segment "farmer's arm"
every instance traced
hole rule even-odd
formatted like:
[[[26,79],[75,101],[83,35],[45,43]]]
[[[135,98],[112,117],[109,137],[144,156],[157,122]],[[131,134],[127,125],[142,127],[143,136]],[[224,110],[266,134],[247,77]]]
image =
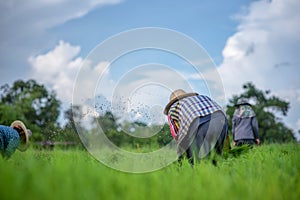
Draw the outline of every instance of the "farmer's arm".
[[[176,122],[172,119],[171,115],[168,115],[168,120],[171,134],[173,138],[177,141],[178,133],[178,128]]]
[[[237,117],[233,116],[232,121],[232,135],[234,146],[236,145],[235,138],[235,130],[236,122],[236,118]]]
[[[252,126],[253,134],[257,144],[260,144],[259,133],[258,121],[257,121],[256,117],[253,117],[251,121],[252,125],[251,123]]]
[[[177,141],[178,136],[179,132],[179,105],[180,104],[177,103],[173,104],[170,108],[170,109],[168,113],[168,120],[170,128],[171,133],[174,139]]]
[[[233,140],[235,140],[235,128],[236,122],[235,124],[236,118],[237,117],[233,116],[232,121],[232,132]]]

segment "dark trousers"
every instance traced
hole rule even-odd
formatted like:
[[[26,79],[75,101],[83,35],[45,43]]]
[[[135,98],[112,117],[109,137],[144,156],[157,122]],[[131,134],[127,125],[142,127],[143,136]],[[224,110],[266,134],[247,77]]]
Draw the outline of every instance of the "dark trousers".
[[[223,146],[228,130],[228,122],[224,114],[220,110],[210,115],[196,119],[190,126],[188,134],[192,135],[190,145],[186,150],[186,155],[190,163],[194,164],[195,160],[198,161],[203,158],[208,156],[213,149],[217,154],[222,155]]]

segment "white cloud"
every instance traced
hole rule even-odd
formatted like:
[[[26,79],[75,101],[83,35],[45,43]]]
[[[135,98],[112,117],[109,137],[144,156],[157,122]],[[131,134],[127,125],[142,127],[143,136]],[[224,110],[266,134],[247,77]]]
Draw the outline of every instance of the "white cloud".
[[[86,99],[93,100],[96,96],[100,94],[106,97],[107,98],[112,91],[114,84],[112,80],[109,80],[109,67],[110,63],[106,61],[100,61],[99,63],[93,64],[92,60],[87,60],[86,59],[78,72],[78,74],[76,80],[74,80],[74,85],[73,102],[76,103],[85,103],[87,102],[82,102],[82,99]],[[99,86],[99,85],[98,81],[106,83],[104,87]],[[94,102],[93,101],[88,103],[91,107]]]
[[[299,98],[293,98],[294,94],[299,94],[300,86],[300,81],[299,77],[300,71],[300,58],[298,54],[300,51],[300,14],[298,11],[300,7],[300,1],[296,0],[275,0],[271,1],[256,1],[251,4],[247,13],[237,17],[240,23],[236,33],[229,38],[223,51],[223,61],[218,69],[223,81],[227,98],[235,94],[240,94],[242,86],[245,82],[253,82],[259,89],[271,89],[272,93],[285,94],[284,98],[291,102],[291,109],[289,113],[292,124],[295,124],[297,114],[296,111],[300,109],[300,103]]]
[[[43,31],[57,25],[64,23],[69,20],[81,17],[97,7],[116,4],[121,2],[121,0],[88,0],[84,1],[76,0],[68,1],[70,0],[40,0],[42,1],[28,0],[21,1],[16,0],[12,0],[8,1],[0,1],[0,18],[1,16],[0,25],[10,29],[3,32],[5,33],[13,33],[10,31],[16,30],[23,31],[17,33],[18,35],[22,34],[27,31],[33,29],[32,32],[39,31],[37,32]]]
[[[64,23],[70,20],[82,17],[92,10],[98,7],[120,3],[123,0],[87,0],[83,1],[77,0],[72,1],[68,0],[43,0],[39,1],[31,0],[24,0],[22,1],[14,0],[8,1],[0,1],[0,25],[1,29],[0,46],[0,53],[5,54],[8,52],[25,51],[21,53],[28,53],[28,47],[34,47],[39,43],[39,48],[45,44],[45,41],[40,41],[44,35],[45,38],[47,30]]]
[[[70,103],[72,95],[74,80],[75,82],[76,75],[83,61],[81,57],[77,57],[80,51],[80,46],[73,46],[61,40],[58,45],[52,50],[43,55],[31,56],[29,59],[29,63],[31,64],[33,72],[33,76],[37,81],[50,86],[57,92],[58,98],[64,102]]]
[[[249,13],[244,16],[240,16],[240,24],[238,28],[238,32],[229,38],[223,52],[224,61],[220,66],[219,71],[223,79],[228,92],[237,92],[241,84],[247,81],[254,81],[265,87],[275,86],[279,89],[284,88],[289,85],[292,86],[300,85],[296,72],[300,72],[298,65],[300,64],[298,53],[300,49],[300,27],[297,25],[300,20],[300,14],[296,8],[300,8],[300,2],[296,0],[276,0],[272,1],[260,1],[252,3],[249,9]]]
[[[88,60],[84,60],[79,56],[80,52],[80,46],[74,46],[61,40],[54,48],[47,53],[35,56],[31,56],[28,60],[32,69],[32,78],[54,90],[57,94],[57,98],[62,101],[63,110],[68,109],[73,100],[74,90],[80,92],[76,92],[77,96],[74,97],[75,101],[75,104],[83,99],[82,108],[83,117],[82,119],[86,126],[89,127],[89,123],[92,118],[100,115],[95,109],[93,100],[98,79],[101,76],[103,80],[108,81],[109,69],[108,71],[109,62],[101,62],[94,65],[91,64],[92,62]],[[107,95],[112,89],[113,84],[101,91]],[[65,123],[62,115],[59,123]],[[78,77],[78,72],[81,75]]]
[[[26,61],[30,55],[37,54],[53,45],[57,42],[48,31],[50,29],[74,19],[82,17],[91,11],[97,8],[108,5],[113,5],[122,2],[122,0],[87,0],[83,1],[77,0],[41,0],[37,1],[33,0],[24,0],[20,1],[16,0],[8,0],[6,1],[0,1],[0,25],[1,29],[0,46],[0,65],[1,63],[0,85],[10,82],[13,80],[21,77],[26,79],[30,77],[28,73],[30,67]]]
[[[28,60],[32,68],[32,75],[34,79],[54,89],[57,94],[59,99],[65,103],[70,104],[72,101],[73,91],[73,87],[83,87],[79,88],[81,95],[87,98],[92,99],[96,89],[98,79],[101,77],[101,79],[107,82],[108,80],[109,71],[108,68],[110,63],[103,61],[94,65],[91,64],[92,62],[88,60],[84,60],[79,56],[80,52],[80,46],[73,46],[68,43],[63,41],[59,41],[59,44],[47,53],[35,56],[31,56]],[[109,93],[113,89],[110,87],[100,90],[105,94]],[[76,77],[79,72],[80,76]]]

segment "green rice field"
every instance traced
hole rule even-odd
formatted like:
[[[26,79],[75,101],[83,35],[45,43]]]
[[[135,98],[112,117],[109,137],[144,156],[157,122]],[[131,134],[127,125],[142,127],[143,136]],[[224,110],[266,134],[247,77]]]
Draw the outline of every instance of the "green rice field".
[[[0,200],[28,199],[32,200],[37,199],[126,199],[134,200],[151,199],[266,199],[274,200],[281,199],[300,199],[300,145],[294,144],[273,144],[263,145],[243,152],[238,155],[229,154],[227,158],[218,158],[216,167],[208,160],[204,160],[192,168],[185,160],[180,167],[177,162],[157,171],[137,174],[121,172],[110,168],[93,158],[88,152],[80,150],[38,150],[30,149],[23,153],[17,151],[8,161],[0,157]]]

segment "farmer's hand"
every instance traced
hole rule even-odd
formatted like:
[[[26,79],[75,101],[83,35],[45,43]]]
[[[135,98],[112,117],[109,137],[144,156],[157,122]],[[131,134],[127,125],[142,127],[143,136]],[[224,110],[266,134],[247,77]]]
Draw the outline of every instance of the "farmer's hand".
[[[233,142],[234,146],[236,146],[236,142],[234,140]]]
[[[258,139],[255,140],[257,145],[260,145],[260,139],[256,138]]]

